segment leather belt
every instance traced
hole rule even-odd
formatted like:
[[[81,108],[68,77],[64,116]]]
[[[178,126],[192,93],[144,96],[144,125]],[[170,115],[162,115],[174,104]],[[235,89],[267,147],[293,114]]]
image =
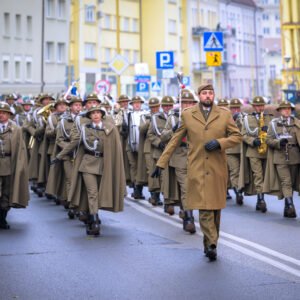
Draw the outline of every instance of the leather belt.
[[[1,153],[0,151],[0,158],[10,157],[11,155],[11,153]]]
[[[101,153],[98,151],[93,151],[85,150],[85,154],[91,155],[95,157],[103,157],[103,153]]]

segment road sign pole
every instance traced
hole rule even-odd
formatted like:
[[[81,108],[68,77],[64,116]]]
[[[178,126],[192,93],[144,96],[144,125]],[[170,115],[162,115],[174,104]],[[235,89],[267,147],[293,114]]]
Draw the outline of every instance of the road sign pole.
[[[215,67],[212,67],[212,81],[213,87],[216,91],[216,78]]]
[[[120,24],[119,7],[119,0],[116,0],[116,35],[117,49],[117,54],[120,54]],[[117,97],[119,97],[121,93],[120,75],[118,75],[117,78]]]

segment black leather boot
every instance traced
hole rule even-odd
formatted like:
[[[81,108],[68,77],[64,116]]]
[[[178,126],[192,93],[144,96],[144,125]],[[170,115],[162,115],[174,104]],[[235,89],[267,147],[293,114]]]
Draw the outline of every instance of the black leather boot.
[[[69,209],[68,211],[68,215],[69,219],[74,219],[76,215],[76,213],[74,209]]]
[[[285,198],[284,217],[289,218],[296,218],[297,216],[293,201],[293,199],[292,197],[289,197]]]
[[[230,194],[228,190],[227,191],[226,200],[232,200],[232,196]]]
[[[172,204],[165,204],[164,207],[164,211],[165,213],[170,215],[174,215],[175,213],[174,205]]]
[[[0,209],[0,229],[10,229],[10,227],[6,220],[7,215],[8,211],[3,209]]]
[[[208,246],[205,252],[206,256],[207,257],[208,257],[210,261],[215,261],[217,258],[217,249],[215,245],[211,245],[209,246]]]
[[[143,194],[143,185],[136,185],[136,189],[134,197],[136,199],[140,199],[144,200],[145,198]]]
[[[194,222],[193,212],[192,210],[188,210],[184,212],[183,226],[184,231],[189,232],[192,234],[194,234],[196,232],[196,228]]]
[[[160,192],[153,192],[153,194],[151,198],[152,199],[151,204],[154,206],[162,206],[163,204],[163,203],[160,198]]]
[[[93,214],[95,215],[89,215],[88,221],[87,224],[86,231],[87,235],[91,235],[98,236],[100,233],[100,224],[98,214]]]
[[[234,190],[236,197],[236,204],[241,206],[242,204],[243,206],[243,196],[242,191],[236,188],[234,188]]]
[[[256,210],[258,211],[262,211],[260,212],[265,213],[267,211],[267,207],[266,203],[264,199],[264,195],[263,193],[259,193],[258,195],[257,193],[257,197]]]

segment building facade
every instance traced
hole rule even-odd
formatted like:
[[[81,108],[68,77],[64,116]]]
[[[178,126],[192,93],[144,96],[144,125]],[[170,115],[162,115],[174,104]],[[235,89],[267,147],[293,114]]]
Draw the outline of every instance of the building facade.
[[[263,46],[263,51],[266,79],[267,88],[267,92],[266,96],[274,103],[280,101],[282,95],[281,90],[281,71],[283,66],[282,63],[282,54],[281,47],[282,43],[281,38],[280,6],[280,0],[272,0],[268,1],[262,0],[256,0],[257,5],[262,8],[262,22],[263,38],[262,42]]]
[[[259,95],[266,96],[266,85],[265,74],[262,39],[262,10],[255,4],[253,0],[240,0],[224,1],[220,0],[220,30],[224,32],[223,72],[222,85],[222,93],[229,98],[236,97],[243,99],[246,102],[250,101],[254,96]]]
[[[23,94],[34,94],[44,91],[55,93],[64,89],[65,83],[65,70],[68,59],[69,19],[68,14],[69,0],[46,0],[42,1],[34,0],[19,1],[15,0],[2,0],[0,8],[0,26],[2,30],[0,38],[0,94],[15,92]]]

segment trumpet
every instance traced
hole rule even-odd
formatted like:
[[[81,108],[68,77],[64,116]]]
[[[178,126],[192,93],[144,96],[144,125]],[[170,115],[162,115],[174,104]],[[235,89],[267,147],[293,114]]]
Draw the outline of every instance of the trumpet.
[[[37,115],[41,116],[45,124],[47,123],[48,118],[52,111],[52,110],[54,107],[53,103],[49,103],[49,104],[43,107],[38,110]]]

